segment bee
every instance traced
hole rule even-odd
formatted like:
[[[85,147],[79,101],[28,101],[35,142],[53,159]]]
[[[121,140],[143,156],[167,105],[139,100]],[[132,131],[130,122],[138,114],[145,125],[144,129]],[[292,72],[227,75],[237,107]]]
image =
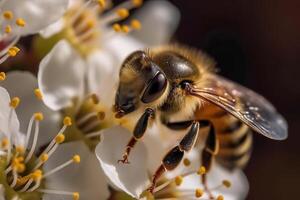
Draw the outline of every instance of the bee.
[[[152,178],[152,184],[149,189],[152,193],[157,181],[165,172],[175,169],[183,159],[185,153],[192,149],[202,129],[206,127],[208,131],[201,154],[202,164],[209,173],[213,160],[215,160],[228,169],[243,168],[250,158],[252,146],[252,131],[256,132],[275,140],[283,140],[287,138],[287,124],[285,120],[276,110],[269,101],[260,95],[242,86],[216,74],[213,60],[203,53],[197,50],[178,45],[169,45],[160,47],[134,52],[125,59],[121,67],[119,77],[119,83],[115,99],[115,114],[116,118],[127,117],[139,118],[133,130],[133,136],[128,143],[122,158],[119,162],[129,163],[128,158],[132,149],[145,133],[147,128],[154,122],[159,123],[171,130],[186,130],[185,135],[181,138],[180,142],[167,153]],[[202,175],[202,181],[206,189],[206,175]]]

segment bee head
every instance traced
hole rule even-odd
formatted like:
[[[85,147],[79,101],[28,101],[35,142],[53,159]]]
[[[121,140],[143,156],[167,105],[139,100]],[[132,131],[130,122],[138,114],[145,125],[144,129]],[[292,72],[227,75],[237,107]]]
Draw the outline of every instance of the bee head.
[[[164,93],[167,87],[168,83],[167,79],[165,75],[158,65],[154,63],[148,55],[143,51],[136,51],[127,57],[123,63],[121,67],[120,74],[120,79],[118,88],[115,99],[115,111],[117,112],[116,117],[121,117],[138,109],[142,105],[146,105],[153,104],[160,99],[160,98]]]

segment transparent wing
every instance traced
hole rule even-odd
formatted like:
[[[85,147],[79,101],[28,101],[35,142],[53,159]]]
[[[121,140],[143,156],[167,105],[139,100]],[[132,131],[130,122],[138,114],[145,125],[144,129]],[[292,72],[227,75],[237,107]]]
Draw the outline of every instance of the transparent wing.
[[[191,95],[197,96],[210,102],[222,108],[230,113],[234,116],[238,118],[257,132],[263,135],[272,139],[279,140],[286,139],[288,135],[287,130],[287,124],[285,120],[276,110],[269,101],[260,95],[238,84],[216,75],[210,75],[208,78],[208,87],[204,88],[199,88],[191,87],[190,90]]]

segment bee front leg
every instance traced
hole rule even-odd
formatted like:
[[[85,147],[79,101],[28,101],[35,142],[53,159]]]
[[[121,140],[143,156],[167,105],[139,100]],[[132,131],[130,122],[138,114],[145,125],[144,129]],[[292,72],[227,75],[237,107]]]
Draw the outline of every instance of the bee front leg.
[[[195,121],[194,121],[191,126],[188,132],[182,139],[179,144],[169,151],[165,156],[162,161],[162,163],[158,168],[153,176],[152,183],[148,190],[149,190],[152,194],[154,190],[156,185],[157,180],[167,171],[170,171],[174,169],[178,166],[181,161],[183,157],[185,152],[187,152],[192,149],[197,139],[199,131],[200,125],[199,127],[199,122]]]
[[[147,108],[143,114],[139,119],[134,129],[133,136],[128,143],[126,147],[126,149],[123,155],[123,159],[117,161],[125,164],[129,164],[129,162],[128,158],[130,154],[132,147],[133,149],[135,145],[140,138],[142,138],[147,128],[148,124],[150,118],[154,116],[154,110],[150,108]]]

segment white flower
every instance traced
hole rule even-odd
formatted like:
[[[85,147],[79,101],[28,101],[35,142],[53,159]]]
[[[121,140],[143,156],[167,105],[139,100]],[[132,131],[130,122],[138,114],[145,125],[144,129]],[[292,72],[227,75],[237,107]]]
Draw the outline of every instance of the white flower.
[[[0,38],[1,43],[5,44],[4,48],[0,50],[0,64],[4,62],[8,58],[17,54],[19,50],[18,48],[14,46],[22,36],[37,33],[46,27],[55,22],[62,16],[66,9],[68,5],[69,0],[21,0],[23,1],[15,0],[0,0],[0,11],[1,15],[0,22],[1,25]]]
[[[169,172],[163,177],[159,181],[154,191],[153,196],[146,192],[152,182],[148,174],[153,175],[152,162],[157,163],[156,168],[160,163],[162,158],[167,151],[164,144],[157,134],[158,130],[154,130],[146,132],[147,136],[143,137],[143,142],[138,143],[132,151],[130,158],[130,164],[126,165],[117,163],[118,159],[122,157],[126,143],[133,134],[120,127],[115,127],[103,131],[103,138],[96,148],[96,154],[103,170],[116,189],[120,190],[137,199],[188,199],[209,199],[209,194],[204,188],[199,174],[206,173],[200,162],[200,150],[195,149],[186,155],[184,161],[178,168],[173,171]],[[227,200],[233,199],[237,200],[244,199],[248,189],[248,183],[246,178],[240,170],[229,172],[220,166],[215,164],[207,174],[208,184],[209,189],[218,200],[223,198]]]
[[[0,121],[1,125],[0,132],[1,147],[0,160],[0,173],[5,175],[7,179],[0,179],[0,187],[3,187],[5,198],[12,199],[12,198],[37,200],[38,199],[60,199],[64,196],[69,196],[76,200],[81,196],[82,199],[105,199],[109,196],[107,185],[101,170],[94,170],[97,161],[94,155],[83,142],[71,142],[63,144],[64,140],[68,138],[65,135],[66,131],[71,128],[72,120],[68,117],[64,117],[63,122],[59,119],[57,113],[48,109],[41,101],[42,96],[40,92],[37,88],[37,81],[35,77],[29,73],[19,72],[10,72],[5,81],[0,82]],[[11,99],[5,87],[13,95],[19,95]],[[72,166],[68,165],[80,162],[85,163]],[[97,185],[97,188],[87,187],[87,185]],[[30,109],[33,113],[30,117]]]

